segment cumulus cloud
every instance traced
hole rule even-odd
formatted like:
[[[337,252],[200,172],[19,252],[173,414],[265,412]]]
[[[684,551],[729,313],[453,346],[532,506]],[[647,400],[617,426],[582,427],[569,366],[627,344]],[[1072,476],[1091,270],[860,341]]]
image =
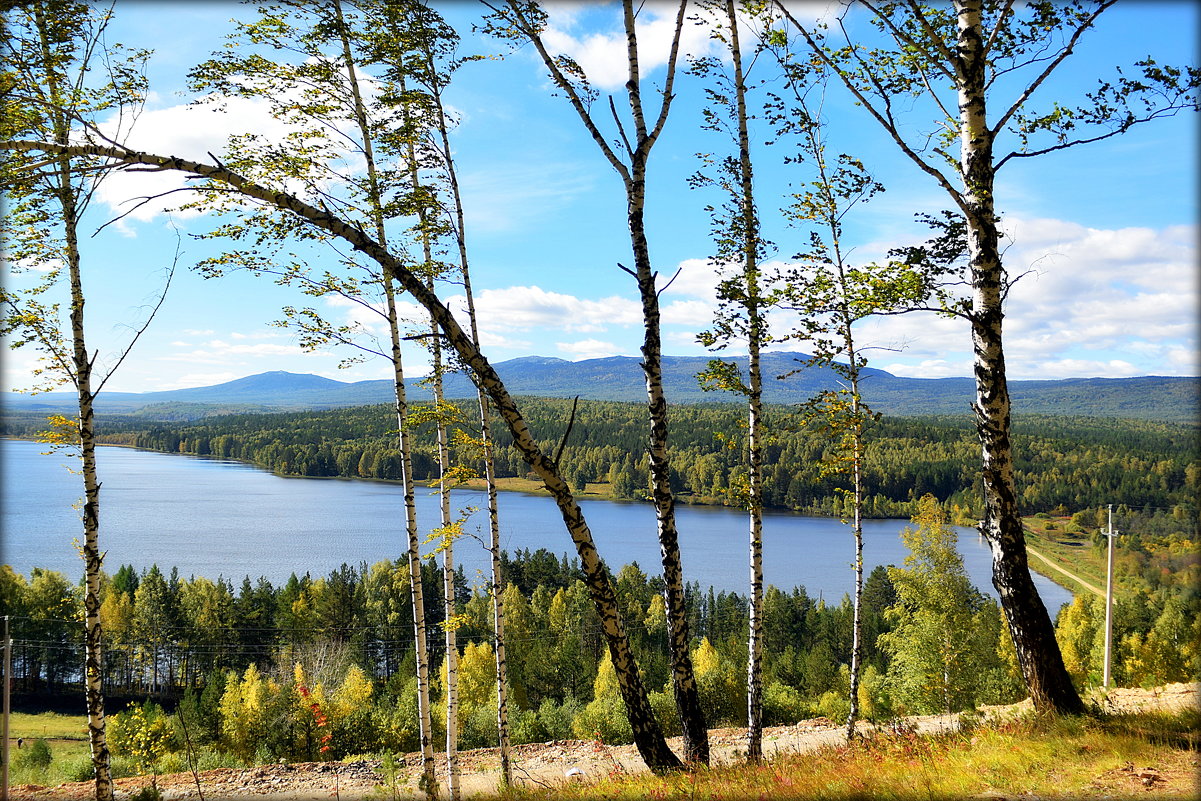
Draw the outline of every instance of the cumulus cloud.
[[[505,288],[483,290],[476,297],[477,312],[482,328],[508,330],[556,330],[586,333],[601,331],[612,325],[626,326],[641,323],[641,306],[630,299],[614,296],[593,300],[545,290],[538,286],[514,286]]]
[[[587,339],[574,342],[560,342],[556,344],[558,351],[569,354],[577,360],[593,359],[619,355],[623,352],[615,343],[592,339]]]
[[[568,55],[582,67],[595,87],[606,92],[624,87],[629,75],[625,34],[619,7],[604,7],[585,11],[560,2],[552,7],[543,38],[550,53]],[[642,4],[635,24],[639,42],[639,60],[640,78],[644,78],[666,64],[674,28],[677,3],[652,1]],[[686,22],[681,32],[681,51],[683,55],[700,56],[709,54],[715,49],[708,28]]]
[[[1007,365],[1010,378],[1118,377],[1149,374],[1196,375],[1198,285],[1196,227],[1097,229],[1057,219],[1006,217],[1001,224],[1007,235],[1004,261],[1011,278],[1016,278],[1006,303],[1004,327]],[[869,320],[861,325],[861,337],[902,347],[902,352],[879,363],[883,368],[901,375],[970,375],[970,339],[965,322],[923,314]]]
[[[1058,219],[1004,218],[1007,248],[1003,258],[1011,277],[1017,278],[1006,303],[1005,340],[1009,377],[1015,379],[1144,375],[1148,374],[1197,375],[1198,292],[1196,226],[1101,230]],[[921,312],[863,320],[857,327],[858,346],[874,365],[901,376],[926,377],[971,376],[971,332],[965,320]],[[716,267],[706,259],[689,259],[680,263],[681,272],[664,295],[663,318],[666,342],[678,348],[694,345],[695,332],[706,328],[715,307]],[[778,309],[768,314],[772,331],[779,334],[794,328],[796,314]],[[881,254],[902,242],[874,244]],[[803,342],[789,346],[804,350]]]

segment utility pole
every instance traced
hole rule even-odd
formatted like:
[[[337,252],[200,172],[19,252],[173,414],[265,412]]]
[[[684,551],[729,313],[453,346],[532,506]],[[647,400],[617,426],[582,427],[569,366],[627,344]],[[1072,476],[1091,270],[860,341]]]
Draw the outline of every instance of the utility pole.
[[[3,719],[1,737],[2,735],[2,784],[0,784],[0,800],[8,801],[9,795],[9,772],[10,756],[9,739],[11,667],[11,660],[12,642],[9,630],[9,616],[5,615],[4,620],[2,711]]]
[[[1114,551],[1116,535],[1113,524],[1112,504],[1108,504],[1108,525],[1107,534],[1108,544],[1105,623],[1103,686],[1106,690],[1110,686],[1111,668],[1112,634],[1113,576],[1114,572]]]

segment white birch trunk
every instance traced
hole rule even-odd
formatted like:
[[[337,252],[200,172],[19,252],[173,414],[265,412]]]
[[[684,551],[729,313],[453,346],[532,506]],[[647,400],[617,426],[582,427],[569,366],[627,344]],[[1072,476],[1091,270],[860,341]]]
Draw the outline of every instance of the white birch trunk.
[[[759,254],[759,226],[754,195],[753,166],[751,159],[745,79],[736,10],[733,0],[725,0],[727,33],[734,73],[734,87],[738,134],[742,252],[747,332],[749,386],[748,407],[749,493],[748,501],[750,585],[747,678],[747,760],[757,764],[763,760],[762,677],[763,560],[762,555],[762,458],[763,452],[761,350],[767,331],[760,307]]]
[[[408,547],[407,551],[414,623],[418,701],[418,726],[420,747],[422,755],[422,777],[419,783],[429,799],[435,798],[437,791],[432,741],[432,723],[430,699],[429,659],[416,510],[412,470],[411,445],[407,428],[407,403],[399,322],[391,278],[384,275],[384,284],[394,378],[395,406],[400,454]],[[372,138],[365,105],[358,82],[354,58],[340,0],[333,0],[332,6],[337,20],[352,98],[355,120],[360,134],[367,171],[370,215],[375,228],[377,240],[386,247],[387,239]]]
[[[472,372],[511,432],[513,444],[541,480],[560,511],[565,526],[575,546],[617,675],[620,693],[626,705],[639,754],[653,771],[662,772],[679,768],[682,764],[668,746],[655,717],[633,656],[611,580],[598,555],[591,532],[575,498],[552,459],[541,451],[518,407],[497,373],[451,312],[404,263],[359,228],[291,194],[256,184],[226,167],[106,145],[88,143],[64,146],[40,141],[0,140],[0,149],[61,155],[86,155],[107,157],[122,165],[141,165],[182,172],[226,186],[231,190],[297,215],[370,257],[437,320],[446,340]],[[417,559],[415,529],[411,559]]]
[[[989,543],[993,554],[993,583],[1007,618],[1021,670],[1036,709],[1066,712],[1083,712],[1083,705],[1064,666],[1049,615],[1030,576],[1014,481],[1010,411],[1002,333],[1005,276],[1000,257],[993,189],[994,184],[993,135],[987,124],[986,105],[987,54],[984,49],[981,0],[956,0],[958,22],[957,76],[964,211],[968,232],[969,266],[973,296],[971,323],[976,385],[975,417],[982,448],[984,500],[985,506],[981,531]]]
[[[92,362],[88,354],[85,336],[85,306],[78,239],[80,201],[72,179],[71,158],[64,154],[58,158],[53,177],[63,223],[71,305],[70,309],[72,377],[77,396],[79,437],[84,485],[83,525],[84,531],[82,554],[85,564],[85,658],[84,675],[89,741],[97,801],[110,801],[114,796],[110,753],[107,743],[103,688],[103,635],[100,617],[100,585],[103,555],[99,546],[100,485],[95,457],[94,400],[92,385]],[[65,77],[55,73],[49,24],[42,5],[36,5],[34,12],[50,96],[57,104]],[[67,145],[71,140],[70,121],[59,107],[52,111],[54,137],[57,144]]]

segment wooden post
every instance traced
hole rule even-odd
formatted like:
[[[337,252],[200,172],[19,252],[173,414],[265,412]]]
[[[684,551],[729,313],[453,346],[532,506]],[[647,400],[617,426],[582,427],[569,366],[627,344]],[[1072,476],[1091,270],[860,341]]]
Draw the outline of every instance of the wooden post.
[[[1103,687],[1107,689],[1110,685],[1111,669],[1112,635],[1113,578],[1114,574],[1114,544],[1116,533],[1113,527],[1112,510],[1112,504],[1108,504],[1108,523],[1107,534],[1108,544],[1107,567],[1105,627],[1104,648]]]
[[[0,747],[0,756],[2,756],[2,783],[0,783],[0,800],[8,801],[9,795],[9,769],[10,759],[9,736],[10,706],[10,686],[12,641],[9,635],[9,615],[4,615],[4,622],[3,663],[2,714],[3,718],[2,727],[2,747]]]

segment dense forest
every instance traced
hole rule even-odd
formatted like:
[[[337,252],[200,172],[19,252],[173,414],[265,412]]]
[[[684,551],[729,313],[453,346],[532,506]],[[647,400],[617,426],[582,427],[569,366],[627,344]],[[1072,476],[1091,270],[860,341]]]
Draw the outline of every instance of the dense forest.
[[[1118,502],[1132,508],[1180,509],[1194,519],[1201,482],[1197,427],[1184,424],[1078,417],[1020,416],[1015,421],[1015,470],[1023,511],[1062,514]],[[393,411],[386,405],[319,411],[219,416],[191,423],[157,423],[138,418],[101,417],[98,432],[101,442],[242,461],[285,475],[350,477],[395,480],[401,475]],[[980,508],[979,446],[971,420],[966,417],[936,416],[915,418],[882,417],[868,429],[864,480],[867,517],[910,517],[913,501],[928,493],[958,510],[959,519],[973,521]],[[560,461],[561,470],[576,489],[600,483],[606,495],[624,499],[648,497],[648,471],[645,450],[645,410],[637,404],[580,400]],[[730,490],[746,472],[742,438],[745,413],[736,405],[698,404],[671,407],[671,483],[683,502],[713,504],[734,502]],[[820,426],[805,426],[797,407],[769,406],[769,437],[764,456],[764,501],[767,506],[825,515],[839,515],[845,501],[837,489],[844,480],[827,469],[834,445]],[[570,426],[572,401],[524,397],[521,402],[545,452],[555,452]],[[437,476],[435,444],[418,430],[413,455],[414,474],[420,480]],[[10,413],[3,424],[5,434],[28,437],[47,426],[43,417]],[[497,451],[497,470],[500,477],[526,477],[529,469],[516,450],[507,446]],[[470,440],[460,438],[453,458],[482,474],[482,466]],[[507,443],[509,435],[496,423],[496,442]],[[471,409],[456,407],[463,419],[470,419]]]
[[[182,714],[198,742],[247,763],[416,750],[416,681],[407,565],[402,561],[343,566],[326,576],[294,575],[279,587],[263,578],[181,577],[176,570],[121,568],[104,578],[102,613],[107,641],[104,687],[113,696],[147,700],[114,717],[115,745],[121,754],[134,728],[157,725],[170,734]],[[1018,700],[1024,693],[997,603],[969,585],[955,554],[954,534],[922,517],[942,514],[934,498],[926,498],[905,539],[914,555],[902,566],[877,567],[866,581],[863,598],[864,672],[858,695],[865,716],[874,719]],[[508,656],[515,742],[598,737],[608,743],[629,742],[630,731],[577,560],[542,550],[505,555]],[[1181,519],[1120,507],[1116,520],[1124,535],[1115,618],[1115,682],[1121,687],[1201,678],[1201,567],[1194,541],[1180,534]],[[837,721],[846,715],[852,606],[849,597],[834,605],[809,596],[802,586],[786,591],[771,586],[765,594],[765,721],[769,726],[822,715]],[[15,691],[45,695],[78,687],[82,662],[81,590],[57,573],[35,568],[28,578],[0,567],[0,611],[13,617]],[[701,698],[711,725],[745,725],[747,598],[737,593],[715,593],[693,584],[686,591]],[[456,588],[463,747],[485,747],[496,741],[495,693],[489,597],[460,573]],[[666,623],[661,579],[630,563],[615,572],[614,583],[657,714],[669,732],[678,732],[665,652]],[[1083,687],[1098,683],[1103,650],[1103,604],[1081,595],[1058,612],[1057,635],[1073,678]],[[923,631],[930,626],[957,631],[948,671],[924,663]],[[1071,531],[1096,533],[1100,513],[1085,509],[1066,522]],[[423,568],[424,589],[434,593],[442,578],[432,559]],[[948,581],[961,585],[936,603],[927,594]],[[433,663],[443,662],[442,644],[433,637]],[[430,607],[431,624],[445,623],[441,608]]]

